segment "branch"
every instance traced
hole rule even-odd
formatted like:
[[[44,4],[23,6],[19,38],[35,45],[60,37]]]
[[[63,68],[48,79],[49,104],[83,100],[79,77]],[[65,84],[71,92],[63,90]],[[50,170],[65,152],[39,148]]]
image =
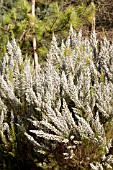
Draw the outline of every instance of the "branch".
[[[0,27],[1,29],[7,32],[10,32],[8,30],[1,26]]]

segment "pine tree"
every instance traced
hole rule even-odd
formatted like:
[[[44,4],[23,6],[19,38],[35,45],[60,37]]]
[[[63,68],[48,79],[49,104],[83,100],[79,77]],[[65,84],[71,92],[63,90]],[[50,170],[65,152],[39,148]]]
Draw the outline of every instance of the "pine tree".
[[[35,20],[32,15],[31,2],[26,0],[18,0],[11,3],[10,10],[5,10],[5,11],[1,18],[0,26],[0,30],[1,38],[0,36],[1,52],[1,53],[3,57],[4,50],[3,46],[5,45],[8,39],[10,39],[10,38],[13,33],[22,50],[23,55],[24,54],[29,54],[27,55],[32,56],[34,55],[33,44],[32,40],[34,35],[35,34],[36,39],[37,43],[37,47],[36,47],[39,57],[39,62],[47,60],[46,59],[46,54],[47,54],[50,47],[50,44],[53,32],[56,34],[60,46],[60,40],[58,37],[62,37],[64,40],[66,37],[70,24],[73,24],[74,29],[76,29],[76,30],[80,28],[84,25],[91,25],[92,21],[91,22],[92,11],[94,11],[95,10],[91,8],[91,4],[87,7],[84,5],[76,7],[75,7],[71,5],[64,8],[60,3],[58,5],[57,1],[52,3],[48,2],[42,2],[36,1],[35,9],[36,13],[36,15]],[[33,26],[33,22],[35,22],[34,29]],[[4,4],[4,8],[5,6],[7,9],[7,5]],[[34,32],[35,29],[35,33]]]

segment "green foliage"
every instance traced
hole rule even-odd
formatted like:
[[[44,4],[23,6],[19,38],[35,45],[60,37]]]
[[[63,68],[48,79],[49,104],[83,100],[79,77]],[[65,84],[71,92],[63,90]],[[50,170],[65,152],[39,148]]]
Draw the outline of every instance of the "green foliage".
[[[100,77],[100,82],[103,83],[105,82],[105,76],[103,72],[101,72]]]
[[[84,24],[88,24],[89,26],[92,22],[92,20],[96,15],[95,16],[96,8],[93,2],[90,2],[92,3],[88,6],[87,6],[84,4],[78,6],[76,10],[77,14],[77,15],[80,19],[81,24],[83,25]]]
[[[60,44],[59,37],[61,37],[65,39],[69,29],[71,23],[72,24],[73,24],[74,29],[78,29],[82,27],[84,25],[91,24],[91,17],[95,9],[90,5],[87,7],[84,5],[76,7],[72,5],[68,6],[64,9],[63,9],[61,4],[56,1],[56,2],[51,3],[51,1],[46,2],[44,1],[36,1],[36,18],[33,18],[32,14],[31,13],[31,2],[30,2],[26,0],[18,0],[11,3],[10,8],[9,10],[4,10],[3,14],[0,20],[1,20],[0,25],[0,39],[1,55],[3,55],[3,47],[6,43],[7,41],[7,37],[11,38],[10,37],[13,31],[15,37],[20,45],[23,54],[33,55],[32,42],[32,38],[34,34],[35,34],[37,41],[37,52],[39,56],[39,61],[44,61],[46,58],[46,54],[47,54],[50,47],[50,43],[53,31],[55,33],[58,39],[58,41]],[[4,7],[7,7],[8,4],[3,3]],[[35,30],[33,24],[33,23],[35,23]],[[64,3],[63,1],[62,4]]]

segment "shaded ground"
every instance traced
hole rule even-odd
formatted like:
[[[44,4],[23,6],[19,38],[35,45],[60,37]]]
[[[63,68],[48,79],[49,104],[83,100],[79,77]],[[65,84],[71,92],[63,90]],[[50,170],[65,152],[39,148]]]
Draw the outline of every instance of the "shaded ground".
[[[96,27],[97,40],[98,39],[102,39],[103,35],[105,35],[109,41],[113,41],[113,28],[106,29],[105,28],[103,32],[102,29],[104,28],[100,27]],[[84,36],[90,36],[91,31],[90,31],[88,27],[84,26],[82,30]]]

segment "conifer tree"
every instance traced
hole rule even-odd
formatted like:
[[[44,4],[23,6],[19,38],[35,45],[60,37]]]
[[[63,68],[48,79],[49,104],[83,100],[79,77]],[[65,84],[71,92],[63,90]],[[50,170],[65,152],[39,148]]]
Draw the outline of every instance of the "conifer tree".
[[[7,41],[11,36],[13,31],[13,33],[22,50],[23,55],[24,54],[28,53],[29,56],[34,55],[34,53],[32,41],[34,33],[34,30],[35,29],[35,35],[37,43],[37,49],[39,57],[39,61],[44,60],[42,61],[46,60],[46,55],[49,49],[52,35],[53,31],[56,35],[58,37],[56,38],[61,37],[65,39],[68,32],[69,26],[72,22],[74,29],[78,29],[83,26],[83,25],[88,24],[88,25],[92,23],[91,19],[92,11],[93,11],[90,4],[87,8],[84,4],[81,6],[75,7],[71,5],[64,8],[62,6],[60,3],[54,2],[49,3],[41,1],[36,1],[35,9],[36,13],[35,22],[35,26],[33,30],[32,24],[34,20],[32,16],[31,1],[25,0],[19,0],[17,1],[12,1],[9,10],[5,10],[6,12],[2,15],[0,24],[0,35],[1,33],[0,41],[1,47],[0,49],[2,50],[1,54],[3,54],[4,48],[3,48]],[[7,7],[4,3],[4,7],[8,8]],[[59,43],[60,45],[60,40]]]

